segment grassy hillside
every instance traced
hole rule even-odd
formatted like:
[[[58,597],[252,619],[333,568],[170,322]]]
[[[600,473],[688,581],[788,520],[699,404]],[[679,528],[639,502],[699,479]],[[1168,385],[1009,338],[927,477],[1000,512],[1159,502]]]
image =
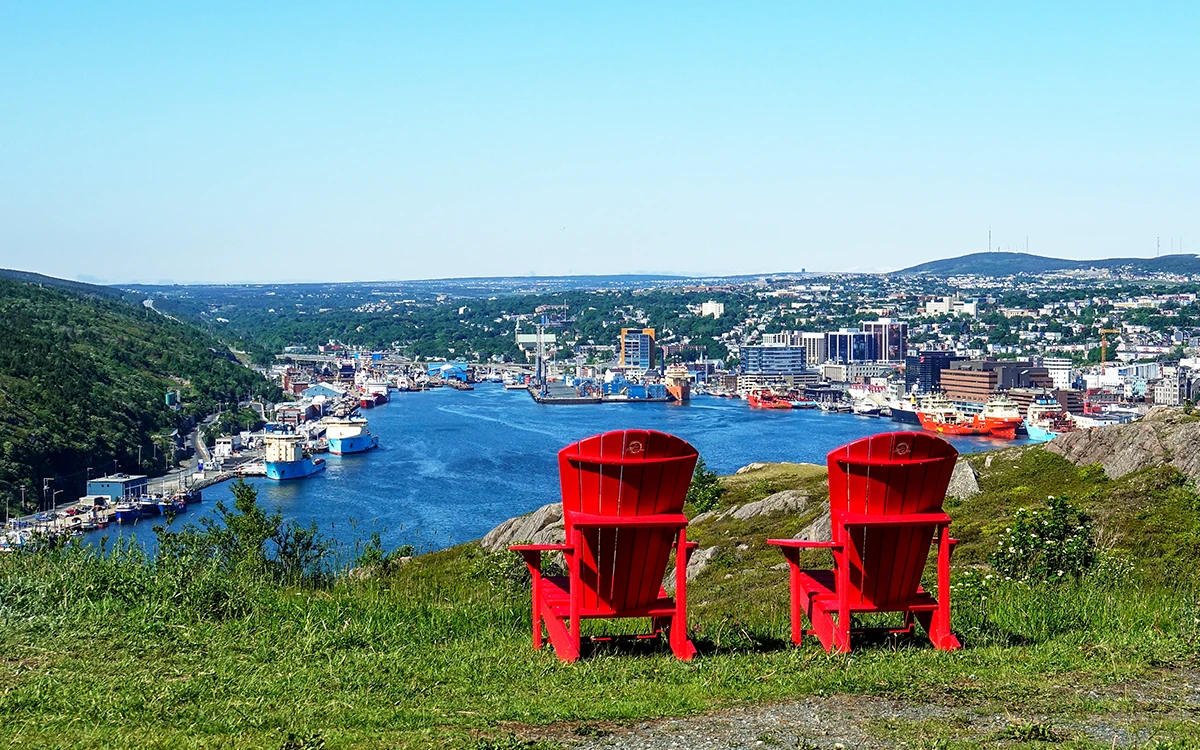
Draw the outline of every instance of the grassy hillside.
[[[152,435],[171,432],[183,416],[207,414],[218,400],[227,402],[248,393],[275,395],[273,387],[261,376],[229,360],[222,343],[195,328],[108,296],[89,292],[89,284],[67,289],[0,278],[0,502],[19,502],[21,485],[26,487],[27,501],[35,502],[44,478],[57,477],[54,488],[69,493],[82,491],[87,467],[99,472],[112,470],[114,459],[123,471],[163,469],[153,463]],[[186,406],[181,415],[165,407],[164,397],[167,390],[181,390]],[[139,445],[143,455],[143,466],[136,465]]]
[[[811,638],[802,649],[789,645],[784,559],[763,541],[799,531],[825,501],[822,468],[782,464],[725,479],[724,509],[790,488],[812,497],[808,511],[741,520],[709,518],[693,525],[692,538],[721,550],[689,589],[692,628],[700,654],[692,663],[676,663],[660,645],[601,645],[574,666],[529,647],[528,593],[512,555],[486,555],[474,543],[419,557],[405,565],[372,552],[372,573],[330,579],[296,550],[305,548],[244,502],[228,529],[159,546],[167,551],[153,562],[125,549],[106,558],[73,548],[0,560],[0,739],[29,747],[543,748],[569,746],[652,719],[817,696],[878,696],[897,702],[887,718],[867,726],[875,741],[922,747],[1035,747],[1048,738],[1070,748],[1111,747],[1097,726],[1119,726],[1135,746],[1195,747],[1200,730],[1185,710],[1151,709],[1134,682],[1156,676],[1170,683],[1200,655],[1195,533],[1200,525],[1200,494],[1172,473],[1150,469],[1115,482],[1035,448],[979,456],[981,494],[950,509],[963,542],[955,567],[954,626],[966,648],[951,654],[932,651],[919,637],[863,642],[851,656],[828,657]],[[987,553],[1019,507],[1041,504],[1050,492],[1068,495],[1095,512],[1102,561],[1081,577],[1034,585],[988,578]],[[832,747],[832,741],[781,726],[757,740],[763,746]],[[585,632],[613,631],[609,623],[587,623]],[[962,715],[987,717],[983,728]]]

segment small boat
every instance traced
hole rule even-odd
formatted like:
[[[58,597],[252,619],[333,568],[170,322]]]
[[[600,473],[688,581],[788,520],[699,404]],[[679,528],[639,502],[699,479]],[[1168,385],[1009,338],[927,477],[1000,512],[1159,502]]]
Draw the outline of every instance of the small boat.
[[[876,418],[880,416],[882,411],[880,406],[869,399],[859,399],[854,402],[852,406],[852,411],[855,415]]]
[[[186,500],[181,497],[172,496],[160,499],[157,504],[160,513],[166,515],[177,515],[186,512]]]
[[[120,502],[115,507],[115,517],[118,523],[131,522],[135,521],[141,517],[140,511],[137,503],[131,502]]]
[[[156,516],[160,514],[159,501],[152,497],[145,497],[137,502],[140,515],[144,517]]]
[[[818,407],[818,403],[813,400],[798,398],[794,398],[789,401],[794,409],[814,409]]]

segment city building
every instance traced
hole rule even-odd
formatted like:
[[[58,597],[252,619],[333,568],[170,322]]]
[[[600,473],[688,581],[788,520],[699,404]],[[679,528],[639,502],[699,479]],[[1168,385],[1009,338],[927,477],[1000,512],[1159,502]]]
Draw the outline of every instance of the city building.
[[[826,362],[829,358],[828,340],[825,333],[809,332],[800,332],[798,344],[805,348],[809,366],[816,366]]]
[[[622,368],[631,369],[649,370],[655,367],[655,330],[651,328],[638,329],[622,328],[620,335],[620,364]]]
[[[138,497],[147,493],[148,480],[146,475],[129,475],[122,473],[111,475],[87,481],[87,495],[92,496],[102,495],[116,501],[131,497]]]
[[[962,300],[955,297],[943,297],[926,302],[925,315],[951,315],[977,317],[978,311],[978,304],[976,300]]]
[[[828,351],[827,361],[842,363],[867,362],[877,360],[874,337],[866,332],[843,328],[836,332],[827,333]]]
[[[716,301],[706,301],[701,304],[701,317],[708,316],[718,319],[724,314],[725,308],[724,304]]]
[[[1034,365],[1026,361],[1006,361],[972,360],[955,362],[941,372],[941,386],[948,399],[959,404],[983,404],[999,392],[1017,388],[1032,388],[1051,389],[1053,384],[1045,367]]]
[[[741,368],[746,374],[757,375],[794,375],[808,371],[806,349],[802,346],[781,345],[771,344],[769,345],[757,345],[740,347]]]
[[[862,321],[862,331],[872,337],[876,360],[891,362],[900,362],[904,360],[907,349],[908,326],[906,322],[897,321],[890,318],[882,318],[875,321]]]
[[[905,358],[905,392],[915,391],[922,394],[935,392],[941,390],[941,373],[950,367],[951,363],[961,359],[951,351],[937,350],[918,351],[918,353]]]
[[[1069,358],[1057,357],[1045,357],[1041,360],[1043,368],[1045,367],[1053,383],[1053,387],[1057,389],[1071,389],[1073,381],[1073,366],[1072,362]]]

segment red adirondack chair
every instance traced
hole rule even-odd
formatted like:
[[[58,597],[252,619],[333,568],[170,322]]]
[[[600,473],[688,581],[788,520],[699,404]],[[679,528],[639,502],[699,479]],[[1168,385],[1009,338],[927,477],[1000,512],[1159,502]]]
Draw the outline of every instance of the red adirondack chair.
[[[641,638],[656,638],[665,631],[674,656],[688,661],[696,652],[686,633],[686,565],[693,544],[686,543],[687,518],[681,513],[698,455],[696,450],[684,440],[661,432],[628,430],[604,433],[570,445],[558,452],[566,540],[564,544],[516,545],[509,548],[522,554],[532,576],[533,643],[535,650],[543,645],[543,625],[560,660],[575,661],[581,649],[580,621],[585,618],[650,617],[653,631]],[[564,578],[541,575],[541,552],[563,551],[570,574]],[[676,549],[675,597],[668,596],[661,585],[672,546]]]
[[[946,441],[925,433],[895,432],[861,439],[830,452],[827,457],[832,535],[830,543],[774,538],[767,543],[780,546],[790,565],[791,626],[793,643],[800,644],[805,633],[817,636],[827,652],[850,652],[851,620],[857,612],[904,612],[904,628],[884,629],[892,633],[911,632],[914,618],[924,627],[936,649],[953,650],[962,646],[950,630],[949,562],[954,540],[949,537],[950,518],[941,509],[958,452]],[[834,560],[834,570],[802,570],[799,556],[803,549],[830,549]],[[922,589],[919,582],[935,535],[937,540],[937,599]],[[803,630],[802,610],[814,629]]]

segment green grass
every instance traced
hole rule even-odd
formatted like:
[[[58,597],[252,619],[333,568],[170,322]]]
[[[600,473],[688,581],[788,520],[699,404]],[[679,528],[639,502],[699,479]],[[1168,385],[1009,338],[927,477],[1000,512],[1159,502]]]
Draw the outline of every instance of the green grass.
[[[662,645],[604,645],[570,666],[530,647],[528,595],[480,574],[490,563],[473,544],[422,556],[387,575],[314,586],[286,586],[263,574],[167,575],[132,557],[103,559],[79,551],[5,557],[0,568],[0,742],[17,747],[328,747],[525,747],[549,725],[565,724],[579,738],[643,720],[813,695],[862,694],[1042,718],[1055,730],[1088,717],[1131,710],[1108,686],[1196,663],[1200,610],[1194,576],[1167,578],[1150,570],[1165,563],[1183,565],[1192,494],[1184,483],[1146,478],[1117,482],[1056,464],[1038,450],[982,471],[983,494],[953,509],[957,525],[971,532],[955,595],[954,625],[967,647],[954,654],[935,652],[917,637],[864,643],[849,657],[828,657],[812,639],[799,650],[788,643],[786,571],[771,568],[784,558],[762,542],[769,536],[791,536],[803,526],[822,504],[820,469],[784,467],[727,479],[726,507],[784,488],[805,488],[813,494],[812,510],[798,515],[700,523],[692,538],[724,549],[688,591],[699,656],[688,664],[676,662]],[[1119,534],[1147,533],[1157,541],[1141,549],[1122,541],[1112,548],[1139,555],[1137,567],[1036,588],[986,579],[977,565],[1006,509],[1045,497],[1048,484],[1067,487],[1099,509],[1111,492],[1147,492],[1126,515],[1114,512],[1104,518]],[[930,725],[899,721],[876,726],[878,737],[948,747],[980,739],[952,722]],[[1200,741],[1200,728],[1177,717],[1149,716],[1162,741]],[[1008,747],[1041,745],[1037,730],[1016,729],[983,739]],[[1064,746],[1092,746],[1063,729]],[[603,630],[608,623],[587,623],[589,633]]]

